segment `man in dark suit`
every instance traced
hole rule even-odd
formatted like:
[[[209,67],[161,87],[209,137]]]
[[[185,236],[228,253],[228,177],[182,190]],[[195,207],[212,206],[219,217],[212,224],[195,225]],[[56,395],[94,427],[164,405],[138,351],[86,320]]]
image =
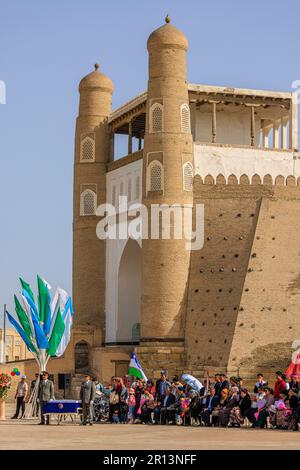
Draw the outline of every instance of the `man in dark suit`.
[[[221,383],[220,392],[224,389],[228,389],[229,391],[230,386],[229,382],[226,376],[226,374],[222,373],[220,375]]]
[[[90,374],[85,374],[83,381],[81,385],[80,394],[80,399],[82,403],[82,425],[86,425],[88,421],[90,426],[93,424],[93,405],[96,394],[95,383],[91,379]]]
[[[211,425],[210,421],[210,417],[212,413],[213,410],[218,406],[219,402],[219,397],[216,393],[216,391],[215,387],[211,387],[209,395],[205,398],[205,403],[203,403],[203,409],[201,413],[201,419],[204,423],[206,427]]]
[[[40,405],[41,413],[41,421],[39,424],[43,425],[44,424],[50,424],[50,419],[49,415],[45,417],[44,414],[44,408],[46,404],[47,403],[51,400],[54,400],[54,386],[53,381],[49,380],[49,376],[48,372],[44,371],[43,373],[42,371],[42,379],[39,386],[39,392],[38,396]]]
[[[160,417],[161,424],[166,424],[166,421],[171,423],[173,420],[175,425],[175,410],[171,410],[167,409],[172,405],[174,405],[176,399],[174,394],[168,386],[165,390],[165,395],[161,403],[160,416],[159,415],[155,416],[156,421],[158,421]]]
[[[215,383],[214,387],[215,389],[216,395],[220,396],[221,392],[221,386],[222,386],[220,374],[215,374]]]

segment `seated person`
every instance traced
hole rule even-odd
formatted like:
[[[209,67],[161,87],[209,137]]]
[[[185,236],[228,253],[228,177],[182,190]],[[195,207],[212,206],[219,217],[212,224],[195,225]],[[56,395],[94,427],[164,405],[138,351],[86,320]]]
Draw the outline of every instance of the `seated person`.
[[[184,388],[183,386],[179,386],[177,387],[176,400],[173,406],[174,406],[175,410],[175,422],[177,425],[181,425],[182,423],[182,415],[183,411],[182,406],[182,402],[186,397],[186,396],[184,392]]]
[[[168,386],[165,390],[165,396],[163,400],[161,401],[157,401],[157,402],[154,409],[154,423],[157,424],[166,424],[166,423],[171,417],[173,412],[171,412],[167,409],[172,405],[173,405],[175,401],[175,397],[171,390],[172,389]]]
[[[223,388],[220,393],[221,394],[219,403],[212,411],[212,419],[211,421],[213,426],[219,426],[220,422],[219,421],[219,415],[221,411],[225,408],[229,399],[229,390],[225,388]]]
[[[259,386],[258,389],[257,394],[254,395],[251,405],[250,409],[246,412],[246,416],[251,424],[252,424],[252,428],[256,426],[257,417],[257,413],[259,409],[263,409],[265,405],[265,391],[263,386]]]
[[[181,424],[185,425],[189,423],[190,418],[189,411],[189,406],[191,399],[188,397],[186,392],[185,391],[185,396],[181,399],[181,403],[180,407],[181,411],[180,418],[180,424]]]
[[[291,410],[291,414],[290,419],[288,425],[288,429],[290,430],[297,431],[298,429],[299,416],[298,415],[300,411],[300,407],[299,404],[300,404],[298,396],[298,389],[294,388],[291,388],[288,393],[289,397],[289,406]]]
[[[220,409],[219,414],[219,425],[225,427],[228,425],[230,416],[231,410],[238,405],[239,399],[239,390],[237,386],[233,386],[229,391],[229,394],[228,399],[225,405]]]
[[[271,408],[274,404],[275,398],[274,400],[273,390],[269,387],[265,387],[264,390],[265,394],[264,398],[265,402],[264,404],[261,404],[260,408],[257,409],[257,414],[255,417],[255,423],[257,427],[264,428],[267,424],[267,420],[269,419],[270,415],[270,410]]]
[[[251,407],[251,399],[247,389],[246,388],[242,388],[240,392],[239,400],[236,406],[231,409],[229,421],[228,426],[231,427],[240,427],[241,424],[243,424],[246,414]]]
[[[144,395],[142,398],[141,415],[141,422],[144,424],[152,423],[152,419],[151,415],[155,407],[154,397],[149,390],[145,390]]]
[[[169,407],[175,403],[175,397],[173,393],[172,394],[172,389],[173,388],[170,387],[166,388],[166,394],[164,399],[162,403],[161,414],[161,424],[165,424],[169,422],[175,422],[175,413],[173,410],[169,410]]]
[[[272,419],[272,424],[278,429],[287,429],[292,414],[292,410],[290,409],[288,396],[288,392],[286,390],[282,390],[284,391],[279,392],[279,400],[276,400],[274,404],[276,410],[275,415],[273,414]]]
[[[159,400],[154,400],[153,416],[153,420],[152,424],[160,424],[160,419],[162,404],[160,400],[158,399]]]
[[[189,415],[191,422],[191,424],[195,423],[200,424],[199,416],[201,411],[201,403],[200,396],[198,392],[194,390],[190,391],[190,396],[191,400],[189,406]],[[200,392],[200,394],[202,390],[201,388]]]
[[[211,426],[211,416],[213,411],[219,404],[220,399],[219,397],[216,393],[216,388],[212,385],[209,390],[209,395],[205,398],[202,401],[202,410],[200,413],[200,418],[202,422],[203,422],[205,426]]]
[[[253,390],[255,395],[258,395],[259,391],[258,389],[261,388],[265,389],[267,386],[268,385],[266,381],[265,381],[262,373],[258,373],[257,376],[257,382],[255,383],[254,390]]]

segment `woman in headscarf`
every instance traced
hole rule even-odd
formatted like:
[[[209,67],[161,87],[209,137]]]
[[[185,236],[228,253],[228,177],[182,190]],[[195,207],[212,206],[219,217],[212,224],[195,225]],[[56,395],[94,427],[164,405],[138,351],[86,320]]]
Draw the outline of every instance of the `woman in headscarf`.
[[[240,427],[241,424],[243,424],[246,414],[246,413],[251,407],[251,399],[247,389],[246,388],[242,388],[240,392],[240,397],[237,406],[235,406],[231,409],[229,421],[228,427]]]
[[[119,377],[117,377],[116,379],[115,377],[114,387],[115,393],[119,398],[118,402],[116,405],[118,408],[119,419],[121,423],[126,423],[127,421],[128,406],[127,403],[128,392],[126,387],[125,387],[123,379]]]
[[[212,412],[212,425],[216,426],[220,425],[220,414],[225,408],[228,402],[229,398],[229,390],[226,388],[225,388],[221,390],[220,400],[219,404]]]
[[[228,425],[230,416],[231,410],[238,405],[239,399],[239,390],[237,386],[232,386],[229,392],[229,397],[226,404],[225,405],[221,410],[220,408],[219,417],[219,423],[222,427],[226,427]]]
[[[288,392],[284,390],[284,391],[280,392],[279,395],[279,400],[275,401],[276,414],[275,417],[275,427],[278,429],[287,429],[288,427],[289,422],[292,415],[292,411],[289,404],[288,393]]]

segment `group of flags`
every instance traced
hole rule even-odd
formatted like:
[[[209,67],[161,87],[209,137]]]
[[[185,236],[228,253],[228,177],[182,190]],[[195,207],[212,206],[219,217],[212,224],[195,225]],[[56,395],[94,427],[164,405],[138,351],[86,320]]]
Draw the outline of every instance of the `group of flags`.
[[[61,356],[64,352],[70,339],[74,313],[71,298],[63,289],[58,287],[52,300],[50,292],[51,287],[46,280],[37,275],[38,293],[37,305],[34,296],[29,284],[20,278],[22,290],[21,295],[21,303],[15,294],[14,298],[17,320],[8,312],[6,312],[8,320],[15,328],[25,343],[28,349],[38,358],[42,350],[48,357]]]
[[[52,300],[50,292],[51,287],[46,280],[37,275],[38,295],[36,304],[34,295],[29,284],[20,278],[21,288],[21,303],[16,295],[14,296],[15,308],[17,319],[6,310],[7,318],[19,334],[25,343],[28,349],[35,356],[40,364],[39,358],[43,355],[43,362],[45,362],[45,357],[58,357],[62,356],[70,340],[74,313],[71,298],[66,291],[58,287]],[[146,376],[134,352],[132,352],[129,368],[129,375],[134,376],[140,379],[147,380]]]

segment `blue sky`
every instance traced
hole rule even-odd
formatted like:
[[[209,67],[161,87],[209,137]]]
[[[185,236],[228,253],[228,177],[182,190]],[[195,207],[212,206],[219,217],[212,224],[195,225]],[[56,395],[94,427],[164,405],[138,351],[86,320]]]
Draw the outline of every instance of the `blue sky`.
[[[290,91],[292,81],[300,78],[299,51],[299,29],[300,3],[295,0],[282,2],[250,0],[241,1],[235,0],[150,0],[114,0],[110,2],[99,0],[12,0],[8,1],[0,0],[0,79],[7,84],[7,104],[0,106],[0,147],[1,169],[0,198],[0,305],[6,302],[11,308],[13,293],[19,290],[18,280],[19,274],[34,285],[37,272],[46,278],[50,284],[71,290],[72,224],[72,187],[74,127],[78,106],[78,84],[81,78],[92,70],[95,62],[100,62],[102,71],[111,77],[115,86],[112,106],[116,107],[147,88],[147,59],[146,42],[150,32],[163,24],[166,13],[170,14],[173,23],[186,33],[190,44],[188,55],[188,81],[197,83]]]

